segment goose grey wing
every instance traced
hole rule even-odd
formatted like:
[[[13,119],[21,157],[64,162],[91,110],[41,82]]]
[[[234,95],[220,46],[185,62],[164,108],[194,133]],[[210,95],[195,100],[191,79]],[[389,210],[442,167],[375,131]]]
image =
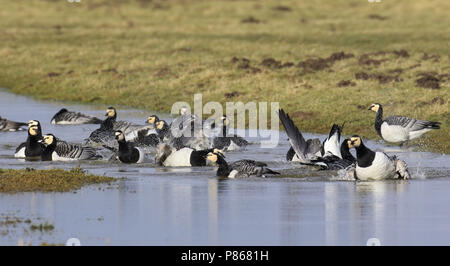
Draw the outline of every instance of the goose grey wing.
[[[55,151],[58,155],[58,156],[66,158],[82,160],[88,160],[97,157],[97,154],[95,149],[91,147],[82,147],[81,145],[68,143],[64,141],[58,141]]]
[[[392,116],[387,118],[383,121],[385,122],[389,125],[396,125],[401,126],[410,130],[411,131],[416,131],[428,128],[440,129],[440,124],[439,122],[435,122],[423,120],[419,120],[412,118],[401,116]]]
[[[307,148],[307,144],[302,134],[291,119],[288,114],[285,113],[283,109],[279,109],[279,117],[285,129],[289,139],[289,141],[292,147],[296,153],[300,160],[305,162],[308,161],[305,156]]]
[[[246,175],[248,176],[256,174],[258,172],[256,168],[258,167],[262,167],[263,166],[258,166],[256,162],[252,160],[240,160],[235,162],[234,162],[230,165],[232,169],[238,171],[240,175]]]

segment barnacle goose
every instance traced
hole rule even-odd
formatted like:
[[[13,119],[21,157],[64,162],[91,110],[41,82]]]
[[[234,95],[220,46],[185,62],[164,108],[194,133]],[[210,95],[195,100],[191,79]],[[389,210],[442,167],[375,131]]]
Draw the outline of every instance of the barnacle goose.
[[[69,111],[65,108],[63,108],[57,112],[53,117],[51,120],[51,124],[68,125],[89,124],[101,124],[102,120],[98,118],[90,116],[77,112]]]
[[[42,142],[46,146],[41,156],[41,161],[62,161],[85,160],[95,160],[103,158],[99,155],[98,155],[95,149],[91,147],[83,147],[83,146],[66,142],[57,138],[52,134],[45,134],[40,142]]]
[[[266,163],[260,162],[252,160],[241,160],[228,164],[221,153],[211,152],[207,154],[207,160],[212,162],[218,164],[217,176],[221,177],[236,178],[243,178],[253,176],[261,177],[265,177],[268,175],[277,175],[281,174],[268,168]]]
[[[178,150],[168,144],[164,143],[159,146],[157,154],[155,160],[158,165],[176,167],[204,166],[208,164],[206,156],[211,152],[222,153],[222,151],[218,149],[195,150],[191,148],[185,147]]]
[[[349,167],[347,171],[351,173],[350,176],[354,176],[355,179],[364,180],[374,179],[375,180],[390,178],[409,179],[410,176],[406,162],[400,160],[395,156],[391,157],[382,152],[375,152],[366,147],[360,137],[354,134],[347,143],[349,148],[355,148],[357,157],[356,163],[356,167]]]
[[[221,118],[222,124],[222,134],[214,139],[213,142],[213,146],[216,148],[223,149],[227,151],[238,150],[242,148],[243,148],[249,144],[246,140],[241,137],[234,134],[228,132],[227,127],[229,125],[229,121],[225,115]]]
[[[42,131],[41,126],[39,121],[35,120],[30,120],[28,123],[28,136],[26,142],[19,145],[16,149],[15,153],[15,157],[21,158],[32,159],[39,159],[45,147],[38,141],[42,139]]]
[[[396,143],[401,142],[404,144],[411,140],[418,138],[427,132],[433,129],[440,129],[440,122],[434,122],[422,120],[415,120],[417,119],[401,116],[391,116],[383,120],[383,109],[382,105],[378,103],[374,103],[367,109],[377,113],[374,124],[376,131],[380,137],[384,140],[388,142]]]
[[[124,133],[122,131],[118,130],[119,131],[115,131],[115,138],[117,141],[119,145],[118,156],[119,161],[123,162],[124,163],[141,163],[144,161],[145,155],[143,151],[140,148],[136,147],[134,143],[126,141]]]
[[[25,123],[12,121],[5,118],[2,118],[0,115],[0,132],[5,132],[20,131],[24,130],[23,126],[27,126],[27,124]]]

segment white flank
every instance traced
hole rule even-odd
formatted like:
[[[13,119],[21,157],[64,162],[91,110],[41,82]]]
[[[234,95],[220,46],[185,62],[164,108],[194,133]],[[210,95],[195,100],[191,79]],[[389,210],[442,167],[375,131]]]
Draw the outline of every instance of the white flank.
[[[376,180],[390,178],[395,175],[395,169],[394,162],[389,159],[386,154],[380,152],[376,152],[374,160],[370,166],[365,168],[356,166],[356,173],[357,177],[361,180],[367,180],[371,179]]]
[[[401,126],[397,125],[389,125],[385,122],[383,122],[381,126],[381,134],[383,139],[388,142],[392,142],[394,143],[407,141],[409,138],[408,130],[405,128]]]
[[[190,161],[190,157],[193,150],[194,149],[188,148],[183,148],[179,150],[171,153],[166,159],[163,163],[164,166],[191,166]]]

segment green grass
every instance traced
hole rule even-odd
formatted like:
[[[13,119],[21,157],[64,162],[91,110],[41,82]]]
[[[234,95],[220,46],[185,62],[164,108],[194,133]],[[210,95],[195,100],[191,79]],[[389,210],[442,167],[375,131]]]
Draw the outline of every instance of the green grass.
[[[106,183],[111,183],[116,181],[116,179],[109,177],[87,174],[79,168],[75,168],[69,171],[60,169],[44,170],[34,170],[30,169],[16,170],[10,170],[0,169],[0,193],[36,192],[64,192],[73,191],[87,185]]]
[[[281,107],[291,114],[301,130],[326,133],[334,122],[346,122],[345,134],[378,139],[373,128],[374,113],[366,110],[371,103],[378,102],[384,105],[386,115],[395,114],[442,122],[442,128],[429,133],[420,141],[426,149],[450,153],[449,75],[450,67],[449,49],[450,37],[449,1],[443,0],[401,0],[372,3],[360,0],[284,1],[198,1],[194,0],[148,1],[124,1],[102,0],[71,3],[64,1],[16,1],[0,0],[0,59],[0,87],[9,87],[14,92],[46,99],[135,107],[168,112],[175,101],[193,101],[193,93],[203,92],[203,101],[279,101]],[[341,51],[354,54],[352,58],[336,61],[328,67],[317,71],[296,66],[277,69],[260,64],[266,58],[297,64],[309,58],[324,58]],[[440,89],[421,88],[415,83],[423,71],[439,78]],[[391,52],[405,49],[409,56],[405,57],[390,53],[368,57],[380,61],[379,65],[360,64],[361,55],[383,51]],[[388,75],[397,79],[382,84],[376,79],[356,79],[357,72]],[[232,62],[232,57],[249,59],[249,66]],[[341,80],[350,80],[350,86],[338,87]],[[242,23],[255,20],[260,23]]]

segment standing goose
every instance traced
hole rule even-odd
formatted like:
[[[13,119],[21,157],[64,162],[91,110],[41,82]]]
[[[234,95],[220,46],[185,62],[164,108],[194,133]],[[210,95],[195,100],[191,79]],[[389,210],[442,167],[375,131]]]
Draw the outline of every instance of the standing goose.
[[[359,136],[353,135],[347,143],[349,148],[355,148],[357,156],[356,167],[348,169],[356,179],[365,180],[373,179],[375,180],[391,178],[408,179],[410,178],[406,162],[403,161],[396,158],[396,156],[390,157],[386,154],[382,152],[375,152],[366,147]]]
[[[18,146],[15,152],[15,157],[21,158],[34,159],[39,159],[45,147],[39,142],[42,138],[42,131],[41,126],[39,121],[35,120],[30,120],[28,123],[28,136],[26,141]]]
[[[139,148],[135,147],[135,144],[131,142],[127,142],[124,134],[122,131],[118,130],[119,131],[115,131],[115,138],[118,142],[119,146],[118,155],[118,159],[123,163],[141,163],[144,161],[145,155],[143,151]]]
[[[27,124],[25,123],[17,122],[5,119],[0,116],[0,132],[7,132],[20,131],[24,130],[23,126],[27,126]]]
[[[440,129],[440,122],[434,122],[422,120],[415,120],[417,119],[401,116],[391,116],[383,120],[383,108],[381,104],[375,103],[370,106],[368,110],[373,111],[377,113],[374,126],[379,136],[384,140],[388,142],[396,143],[400,142],[404,144],[411,140],[418,138],[427,132],[433,129]]]
[[[206,156],[211,152],[221,153],[222,151],[218,149],[195,150],[191,148],[185,147],[178,150],[165,143],[159,146],[155,161],[158,165],[174,167],[178,167],[205,166],[208,164]]]
[[[68,143],[57,138],[52,134],[43,135],[43,139],[41,141],[46,146],[41,156],[42,161],[62,161],[85,160],[94,160],[101,159],[101,156],[99,156],[94,148],[90,147],[84,147],[80,145],[72,144]]]
[[[218,164],[217,176],[221,177],[236,178],[243,178],[253,176],[261,177],[265,177],[268,175],[279,175],[279,173],[267,168],[267,164],[260,162],[252,160],[241,160],[228,164],[221,153],[211,152],[207,154],[207,160],[212,162]]]
[[[222,124],[222,134],[214,139],[213,141],[213,145],[215,148],[222,149],[229,151],[242,149],[250,143],[241,137],[234,134],[228,132],[227,127],[229,125],[229,121],[225,115],[221,118]]]
[[[101,124],[102,120],[98,118],[90,116],[77,112],[69,111],[65,108],[63,108],[57,112],[53,117],[51,120],[51,124],[68,125],[89,124]]]

